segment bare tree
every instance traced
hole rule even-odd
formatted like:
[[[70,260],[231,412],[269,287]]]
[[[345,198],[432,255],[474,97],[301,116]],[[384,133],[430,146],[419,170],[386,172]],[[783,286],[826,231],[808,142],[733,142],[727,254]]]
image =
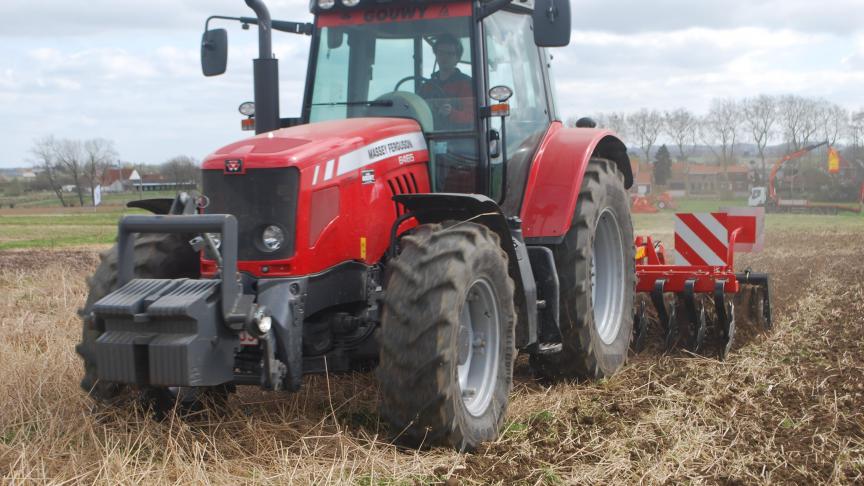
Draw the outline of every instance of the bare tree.
[[[724,99],[713,99],[708,113],[705,118],[704,128],[712,139],[719,144],[720,152],[720,161],[723,167],[725,180],[728,182],[728,163],[733,160],[734,154],[734,147],[738,133],[741,117],[741,112],[738,102],[733,99],[728,98]]]
[[[55,150],[54,155],[57,161],[72,178],[78,197],[80,206],[83,206],[84,202],[82,182],[82,178],[84,175],[84,160],[83,147],[81,141],[66,139],[61,139],[55,145]]]
[[[780,121],[785,139],[789,146],[789,151],[797,151],[807,144],[817,128],[817,123],[814,119],[817,110],[816,101],[795,95],[785,95],[780,99],[779,104]]]
[[[650,163],[651,159],[650,157],[651,149],[656,142],[663,127],[663,118],[659,111],[655,110],[649,110],[644,108],[629,116],[627,125],[632,135],[638,139],[640,147],[645,155],[647,163]]]
[[[820,137],[823,131],[822,126],[826,115],[825,114],[829,109],[829,103],[823,99],[813,99],[805,98],[805,108],[802,126],[802,145],[805,146],[816,141],[823,141]]]
[[[697,117],[691,112],[684,108],[679,108],[669,112],[664,112],[664,128],[666,133],[674,141],[678,151],[678,159],[684,161],[688,158],[684,148],[688,144],[694,144],[698,121]]]
[[[848,137],[856,153],[864,141],[864,108],[852,113],[849,118],[849,122],[847,128]]]
[[[746,128],[748,129],[756,145],[759,156],[761,160],[761,171],[763,181],[767,178],[765,155],[765,150],[769,142],[775,134],[775,126],[779,117],[779,110],[777,100],[773,97],[764,94],[757,97],[744,100],[742,113],[744,118]]]
[[[30,152],[32,153],[34,167],[41,170],[45,175],[52,190],[58,198],[62,206],[66,208],[67,204],[63,196],[62,189],[59,179],[61,168],[58,164],[55,156],[56,152],[57,140],[52,136],[47,136],[42,138],[35,140]]]
[[[626,114],[622,112],[611,112],[605,116],[604,123],[601,125],[615,132],[620,137],[625,138],[629,135],[628,130],[628,123]]]
[[[689,191],[690,187],[690,168],[685,147],[688,143],[695,146],[695,139],[698,126],[698,119],[693,113],[684,108],[678,108],[672,111],[664,113],[664,129],[666,133],[674,141],[678,151],[678,159],[685,164],[685,191]]]
[[[843,134],[847,132],[847,125],[849,121],[849,112],[844,108],[834,103],[826,103],[818,113],[820,120],[819,124],[820,140],[827,140],[833,147]]]
[[[95,206],[95,189],[97,185],[103,178],[105,172],[117,158],[117,154],[112,141],[100,138],[87,140],[83,144],[83,172],[89,183],[91,196],[91,200]]]
[[[184,155],[180,155],[172,158],[167,161],[161,166],[160,170],[162,174],[172,179],[172,181],[178,185],[183,184],[199,184],[199,172],[198,162],[192,157]]]

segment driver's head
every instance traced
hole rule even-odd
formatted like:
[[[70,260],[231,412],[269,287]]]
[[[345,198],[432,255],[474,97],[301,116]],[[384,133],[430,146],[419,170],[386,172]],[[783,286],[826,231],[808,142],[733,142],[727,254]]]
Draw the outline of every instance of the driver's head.
[[[448,70],[453,69],[461,58],[463,53],[463,47],[460,41],[453,35],[446,33],[436,37],[433,49],[437,61],[441,69]]]

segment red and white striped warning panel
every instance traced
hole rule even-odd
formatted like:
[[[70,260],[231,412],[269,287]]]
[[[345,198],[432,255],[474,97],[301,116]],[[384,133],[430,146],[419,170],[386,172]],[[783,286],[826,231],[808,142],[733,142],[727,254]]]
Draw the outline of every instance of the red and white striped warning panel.
[[[725,226],[730,233],[737,229],[739,230],[734,248],[734,252],[758,252],[762,250],[764,246],[764,207],[733,207],[731,208],[721,208],[722,212],[726,213],[726,222]]]
[[[728,232],[726,224],[726,213],[675,213],[674,260],[676,265],[721,266],[725,265],[728,252]]]

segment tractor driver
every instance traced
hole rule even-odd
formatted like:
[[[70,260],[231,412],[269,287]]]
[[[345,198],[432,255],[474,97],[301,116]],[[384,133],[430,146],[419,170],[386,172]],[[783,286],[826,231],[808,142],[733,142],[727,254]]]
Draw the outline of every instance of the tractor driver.
[[[471,128],[474,120],[473,94],[472,81],[470,77],[459,70],[456,66],[463,56],[463,47],[460,41],[452,35],[446,33],[436,37],[433,49],[438,67],[438,71],[432,73],[429,81],[420,87],[419,94],[430,103],[433,113],[436,129],[445,131]]]

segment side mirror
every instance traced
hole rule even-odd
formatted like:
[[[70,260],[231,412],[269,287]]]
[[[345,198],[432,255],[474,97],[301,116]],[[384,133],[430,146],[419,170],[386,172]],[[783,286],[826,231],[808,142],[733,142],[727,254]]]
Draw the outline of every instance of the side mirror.
[[[224,29],[214,29],[205,31],[202,37],[201,46],[201,62],[203,74],[209,77],[223,74],[225,72],[227,63],[227,31]]]
[[[535,0],[533,15],[534,40],[536,45],[540,47],[562,47],[569,44],[571,32],[571,17],[569,0]]]

